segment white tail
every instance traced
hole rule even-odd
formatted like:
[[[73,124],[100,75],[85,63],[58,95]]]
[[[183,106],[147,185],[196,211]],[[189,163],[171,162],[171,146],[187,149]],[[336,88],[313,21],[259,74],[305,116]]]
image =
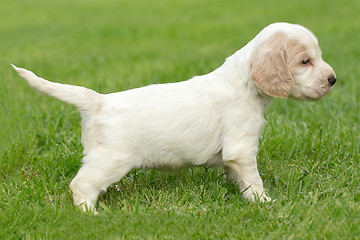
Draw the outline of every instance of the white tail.
[[[23,68],[19,68],[11,64],[11,65],[18,73],[22,77],[28,82],[30,86],[40,92],[48,95],[68,103],[74,105],[81,111],[89,111],[90,109],[94,109],[94,105],[98,105],[99,99],[101,95],[94,91],[90,89],[83,87],[76,86],[51,82],[37,76],[32,72]]]

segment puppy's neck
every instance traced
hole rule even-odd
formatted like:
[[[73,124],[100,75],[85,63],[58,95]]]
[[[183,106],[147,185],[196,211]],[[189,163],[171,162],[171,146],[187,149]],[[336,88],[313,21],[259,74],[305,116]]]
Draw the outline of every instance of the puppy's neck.
[[[251,70],[249,64],[249,60],[251,52],[247,46],[236,52],[232,55],[226,59],[225,63],[219,68],[216,71],[223,76],[223,80],[229,83],[234,89],[238,98],[245,100],[251,104],[253,104],[255,108],[265,112],[266,108],[271,101],[272,97],[263,92],[251,79]]]

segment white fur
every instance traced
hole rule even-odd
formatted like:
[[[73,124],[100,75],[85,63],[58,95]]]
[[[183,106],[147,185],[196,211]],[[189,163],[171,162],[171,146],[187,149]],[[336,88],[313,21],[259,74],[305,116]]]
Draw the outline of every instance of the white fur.
[[[281,32],[290,38],[298,39],[305,45],[313,60],[313,66],[304,69],[300,67],[292,71],[294,86],[289,96],[302,99],[317,99],[329,92],[331,87],[328,83],[328,78],[335,75],[331,67],[321,59],[321,53],[314,35],[304,27],[285,23],[276,23],[267,27],[244,47],[228,58],[222,66],[208,74],[177,83],[153,85],[121,92],[103,95],[86,88],[49,82],[22,68],[12,67],[34,88],[41,92],[77,106],[82,116],[82,142],[84,149],[83,165],[70,185],[73,192],[74,204],[84,210],[89,209],[95,211],[95,203],[100,192],[105,190],[112,184],[118,181],[134,168],[145,168],[165,170],[172,170],[195,166],[211,166],[224,168],[231,178],[238,182],[245,198],[252,200],[257,196],[262,202],[271,200],[264,193],[262,180],[257,169],[256,157],[258,148],[258,142],[264,123],[264,112],[272,97],[265,93],[252,79],[252,67],[249,62],[253,52],[275,32]]]

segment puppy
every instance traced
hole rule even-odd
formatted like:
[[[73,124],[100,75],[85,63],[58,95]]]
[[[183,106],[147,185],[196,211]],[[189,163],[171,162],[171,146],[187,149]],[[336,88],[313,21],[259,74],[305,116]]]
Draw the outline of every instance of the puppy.
[[[285,23],[274,23],[265,28],[245,46],[226,59],[225,63],[211,73],[178,83],[160,84],[104,95],[83,87],[49,82],[22,68],[13,67],[32,87],[41,92],[76,106],[81,113],[82,121],[82,134],[81,141],[84,148],[83,164],[70,186],[73,193],[74,204],[84,210],[95,211],[95,206],[99,193],[105,190],[112,184],[121,180],[132,168],[143,168],[165,170],[173,170],[197,166],[222,167],[230,178],[238,183],[244,197],[250,200],[271,201],[264,192],[263,183],[258,172],[256,158],[258,147],[258,141],[264,125],[264,111],[273,97],[282,98],[292,98],[306,100],[317,100],[328,93],[336,81],[334,70],[321,58],[321,52],[315,35],[302,26]]]

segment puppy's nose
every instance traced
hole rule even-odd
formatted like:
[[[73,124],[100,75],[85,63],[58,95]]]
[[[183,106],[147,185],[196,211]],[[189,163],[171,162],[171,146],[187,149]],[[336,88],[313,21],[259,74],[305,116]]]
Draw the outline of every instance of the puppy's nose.
[[[336,81],[336,77],[334,76],[332,76],[328,78],[328,80],[331,86],[333,86],[334,85]]]

